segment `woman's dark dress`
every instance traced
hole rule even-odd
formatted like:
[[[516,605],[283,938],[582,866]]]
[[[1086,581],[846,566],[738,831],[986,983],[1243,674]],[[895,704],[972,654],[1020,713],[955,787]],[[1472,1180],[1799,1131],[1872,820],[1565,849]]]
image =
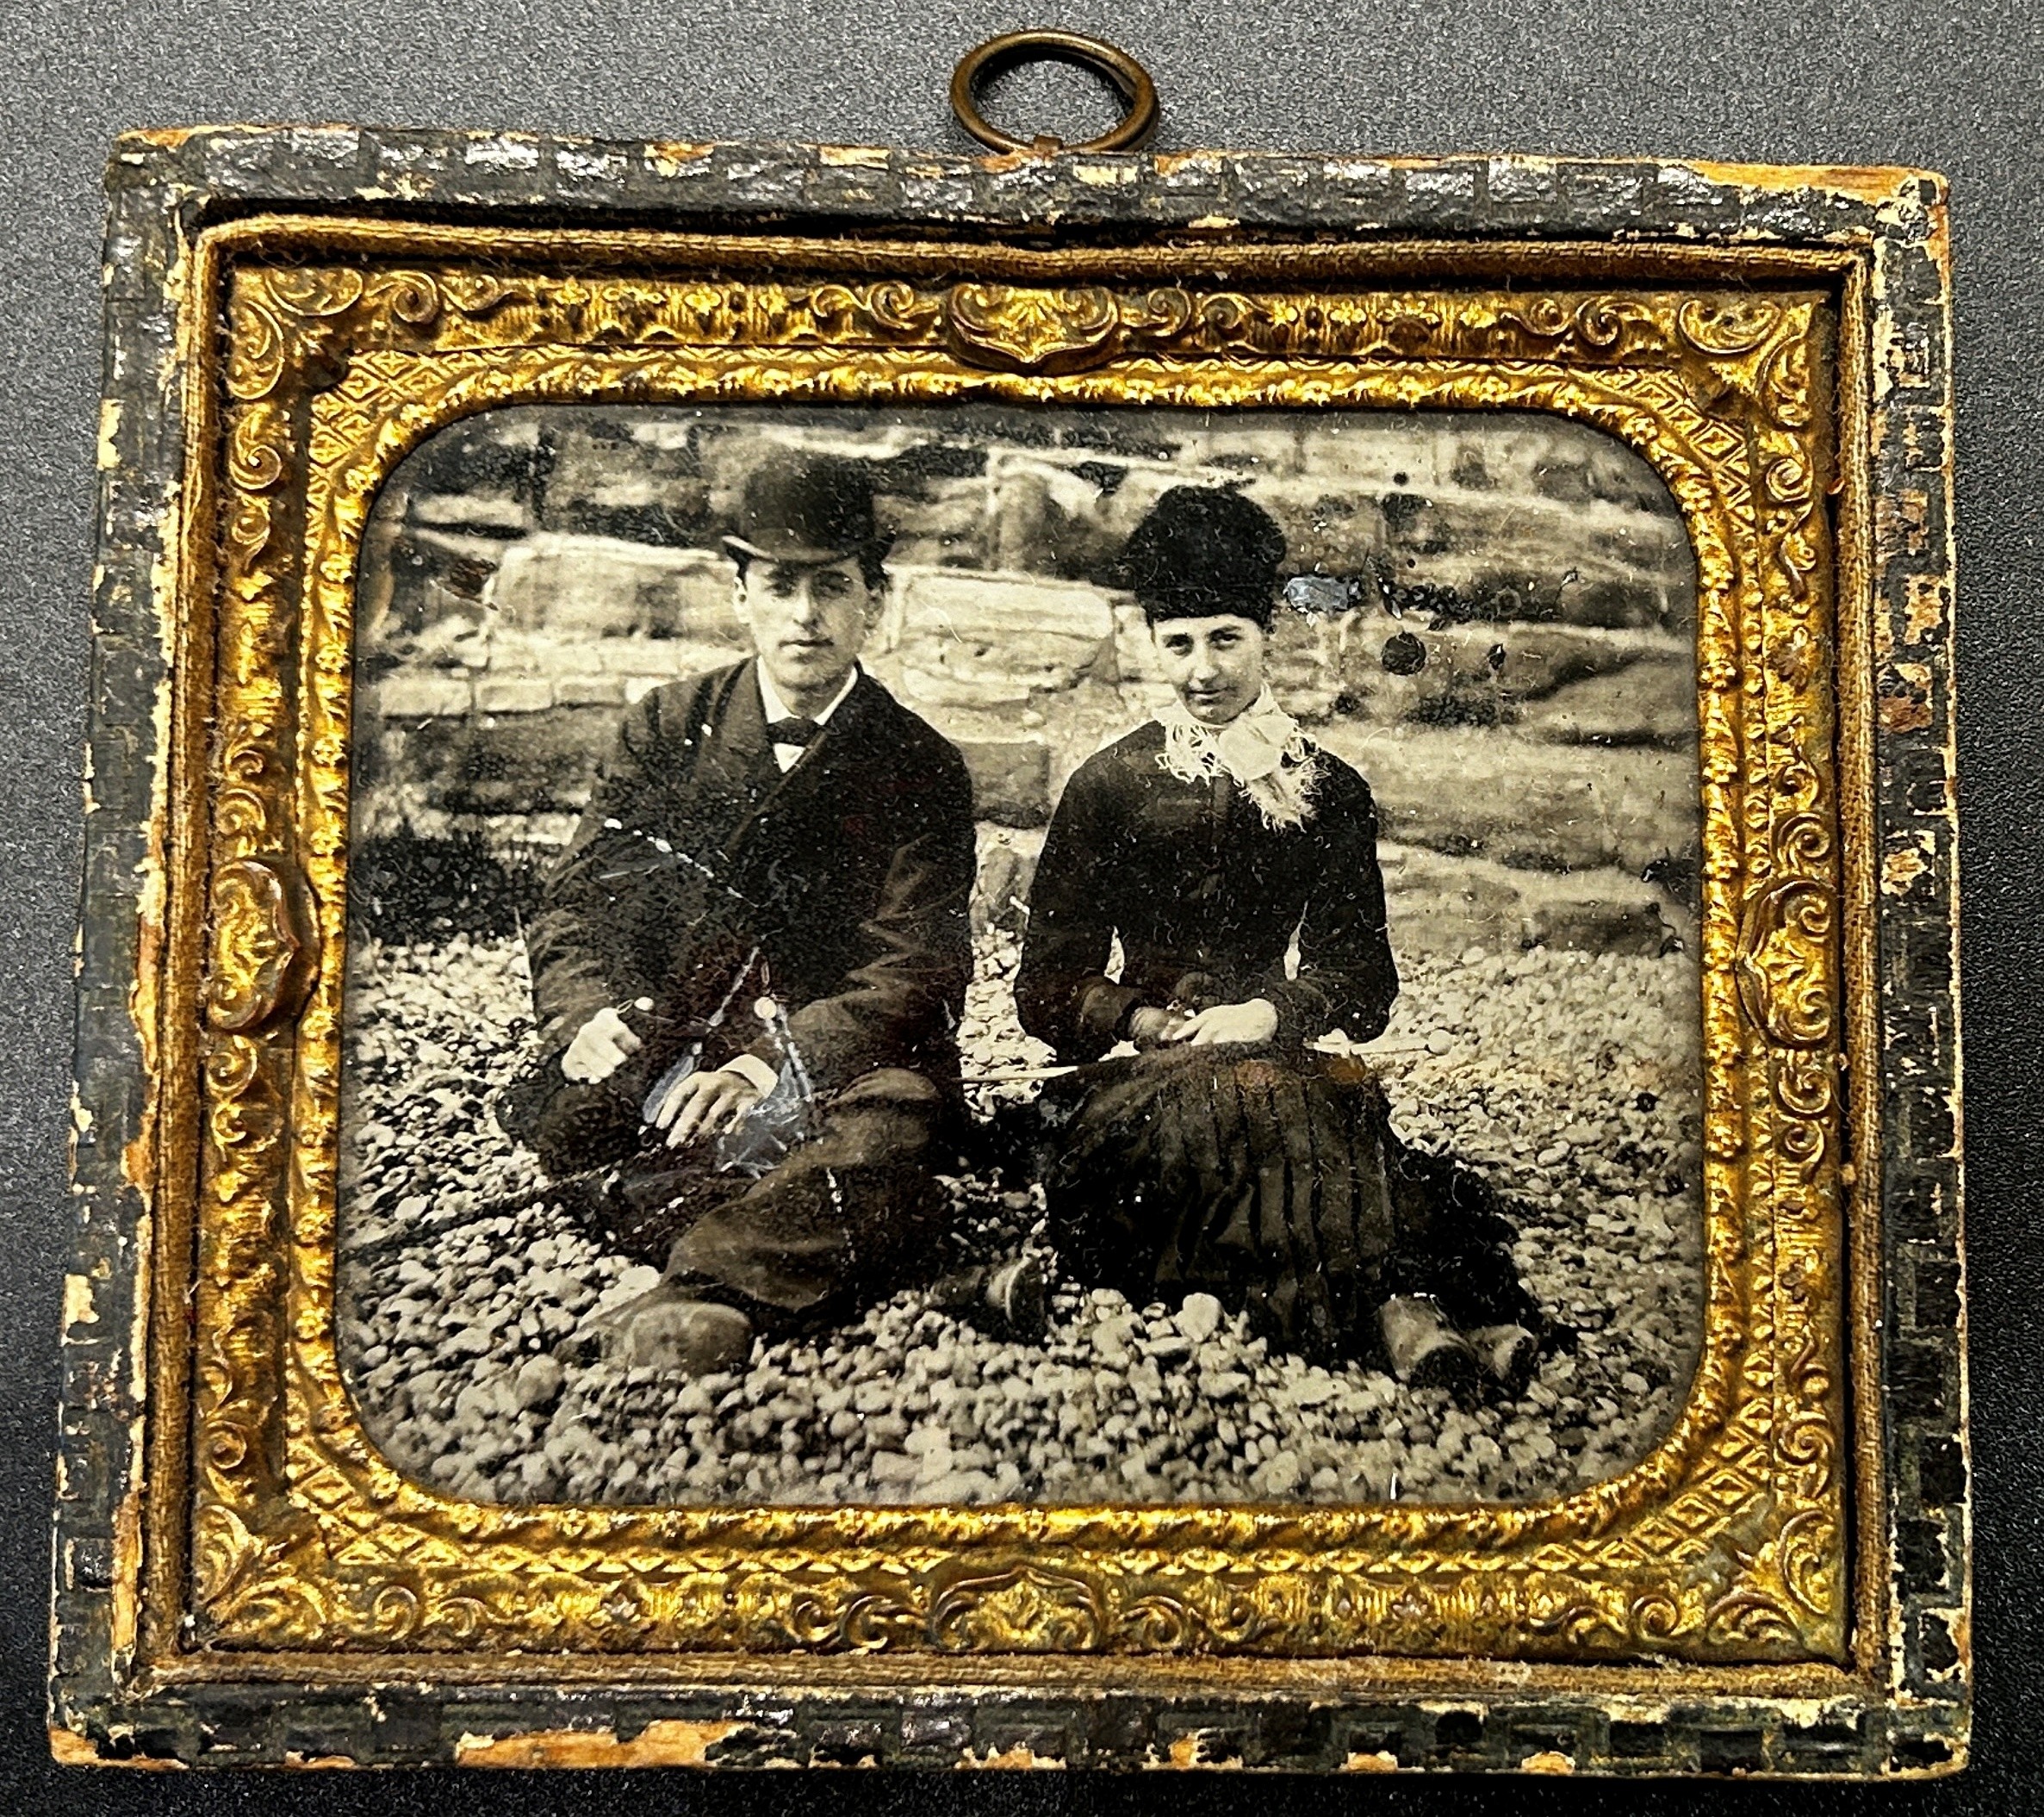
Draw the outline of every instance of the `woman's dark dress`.
[[[1033,885],[1016,991],[1021,1022],[1067,1062],[1092,1063],[1124,1039],[1134,1008],[1271,1001],[1278,1028],[1269,1044],[1178,1048],[1092,1064],[1046,1092],[1046,1114],[1064,1126],[1047,1178],[1053,1230],[1070,1265],[1140,1303],[1207,1290],[1277,1343],[1324,1360],[1368,1355],[1378,1346],[1376,1312],[1391,1293],[1432,1293],[1456,1324],[1545,1324],[1520,1285],[1507,1251],[1514,1233],[1486,1186],[1454,1163],[1407,1149],[1390,1130],[1384,1098],[1365,1066],[1305,1051],[1303,1044],[1337,1028],[1361,1042],[1382,1032],[1397,992],[1370,793],[1354,769],[1324,752],[1306,823],[1273,827],[1232,778],[1189,783],[1164,768],[1165,729],[1152,721],[1090,760],[1070,779],[1052,822]],[[1116,939],[1123,954],[1117,980],[1108,973]]]

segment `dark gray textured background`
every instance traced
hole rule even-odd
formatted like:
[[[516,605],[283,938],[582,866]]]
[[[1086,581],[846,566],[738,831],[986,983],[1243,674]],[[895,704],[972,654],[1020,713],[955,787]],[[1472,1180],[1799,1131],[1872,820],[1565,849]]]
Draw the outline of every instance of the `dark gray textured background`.
[[[2040,1467],[2036,1326],[2044,1310],[2044,1221],[2028,1138],[2040,1119],[2040,868],[2044,534],[2044,10],[2031,0],[1941,4],[1671,0],[1393,0],[1312,9],[1146,1],[1038,9],[900,0],[629,9],[588,0],[363,0],[3,1],[0,18],[6,126],[0,223],[0,1816],[50,1811],[576,1812],[652,1808],[775,1813],[815,1804],[1010,1813],[1171,1804],[1183,1811],[1271,1809],[1300,1799],[1357,1809],[1520,1808],[1533,1787],[1097,1781],[1050,1775],[914,1780],[469,1775],[183,1779],[47,1767],[40,1718],[59,1284],[69,1244],[63,1151],[98,374],[99,169],[114,132],[145,123],[339,120],[687,138],[764,137],[968,148],[943,100],[955,57],[992,31],[1053,23],[1114,37],[1147,62],[1165,101],[1159,145],[1401,152],[1516,151],[1933,166],[1954,179],[1958,300],[1960,615],[1969,1188],[1980,1696],[1979,1764],[1966,1780],[1911,1790],[1605,1787],[1566,1800],[1586,1809],[2016,1809],[2043,1777],[2029,1706],[2044,1665],[2044,1469]],[[1012,130],[1097,131],[1109,110],[1081,78],[1020,76],[989,107]]]

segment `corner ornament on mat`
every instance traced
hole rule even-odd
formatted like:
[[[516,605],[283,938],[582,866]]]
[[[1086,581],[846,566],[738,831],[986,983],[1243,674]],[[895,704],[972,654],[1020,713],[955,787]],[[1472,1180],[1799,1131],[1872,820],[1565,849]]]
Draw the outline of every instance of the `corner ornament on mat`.
[[[957,356],[975,364],[1054,374],[1080,370],[1111,357],[1122,340],[1134,337],[1165,340],[1184,331],[1192,319],[1192,299],[1184,291],[1172,289],[1121,298],[1102,284],[1057,288],[1014,287],[997,283],[960,283],[950,290],[946,312],[947,335]]]
[[[291,883],[275,861],[245,857],[223,865],[215,876],[212,896],[211,956],[206,992],[208,1020],[217,1031],[239,1034],[251,1033],[300,1007],[310,983],[314,961]]]

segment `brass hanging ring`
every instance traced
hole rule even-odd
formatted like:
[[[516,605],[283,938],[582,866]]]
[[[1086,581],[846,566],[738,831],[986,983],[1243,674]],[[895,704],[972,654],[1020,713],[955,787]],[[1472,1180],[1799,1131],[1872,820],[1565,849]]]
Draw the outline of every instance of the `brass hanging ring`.
[[[1097,152],[1134,150],[1151,136],[1159,121],[1159,102],[1150,74],[1131,56],[1107,42],[1055,29],[1010,33],[991,39],[967,53],[956,66],[950,85],[950,101],[961,124],[972,137],[1000,152],[1051,156],[1063,152]],[[1096,139],[1069,146],[1048,133],[1025,142],[1001,131],[985,120],[979,107],[979,90],[993,76],[1022,64],[1053,60],[1086,69],[1104,78],[1122,98],[1126,110],[1120,122]]]

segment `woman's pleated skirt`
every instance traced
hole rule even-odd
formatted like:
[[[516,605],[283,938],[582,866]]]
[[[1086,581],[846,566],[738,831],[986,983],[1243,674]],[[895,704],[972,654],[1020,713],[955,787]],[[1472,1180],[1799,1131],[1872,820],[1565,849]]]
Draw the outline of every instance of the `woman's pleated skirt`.
[[[1491,1188],[1463,1167],[1407,1147],[1393,1132],[1382,1087],[1361,1063],[1314,1053],[1233,1046],[1178,1049],[1100,1063],[1047,1087],[1041,1109],[1053,1132],[1045,1174],[1052,1231],[1068,1267],[1091,1283],[1119,1288],[1137,1305],[1208,1292],[1275,1345],[1324,1361],[1370,1358],[1379,1353],[1378,1311],[1392,1294],[1430,1295],[1457,1326],[1546,1323],[1521,1285],[1510,1253],[1516,1233]]]

